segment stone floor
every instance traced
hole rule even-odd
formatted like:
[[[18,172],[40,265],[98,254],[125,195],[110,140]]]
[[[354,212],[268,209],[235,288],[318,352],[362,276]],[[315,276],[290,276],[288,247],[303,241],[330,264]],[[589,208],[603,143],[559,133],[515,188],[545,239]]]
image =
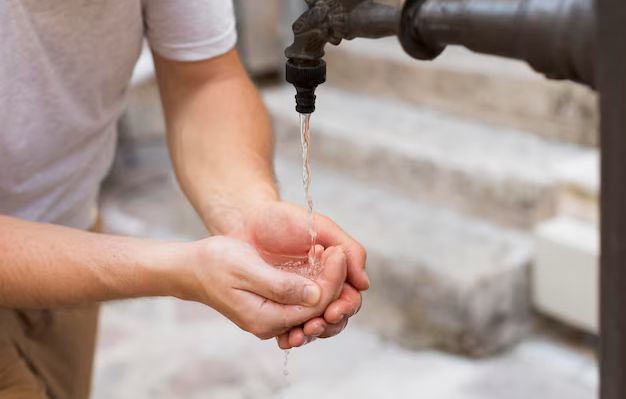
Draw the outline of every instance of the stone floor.
[[[309,398],[409,398],[434,399],[591,399],[596,397],[597,384],[596,365],[592,357],[545,336],[535,335],[510,352],[486,360],[472,360],[433,351],[410,351],[383,340],[356,320],[342,335],[331,340],[317,341],[305,347],[291,351],[287,368],[288,376],[284,377],[284,355],[272,341],[263,342],[240,330],[220,315],[203,306],[167,298],[118,302],[105,305],[102,313],[93,399],[132,398],[216,398],[220,399]],[[203,229],[184,200],[167,168],[167,158],[161,142],[156,141],[136,147],[142,161],[131,168],[117,168],[104,193],[102,206],[105,228],[110,232],[158,238],[192,239],[204,235]]]
[[[313,342],[306,347],[292,350],[288,358],[288,377],[284,376],[284,355],[272,340],[263,342],[240,330],[218,314],[200,305],[165,298],[109,303],[103,310],[93,399],[130,398],[219,398],[229,399],[300,398],[338,398],[513,399],[594,399],[597,383],[595,366],[592,359],[545,338],[536,337],[525,342],[509,353],[486,360],[471,360],[431,351],[414,352],[400,348],[357,326],[352,326],[336,339]]]

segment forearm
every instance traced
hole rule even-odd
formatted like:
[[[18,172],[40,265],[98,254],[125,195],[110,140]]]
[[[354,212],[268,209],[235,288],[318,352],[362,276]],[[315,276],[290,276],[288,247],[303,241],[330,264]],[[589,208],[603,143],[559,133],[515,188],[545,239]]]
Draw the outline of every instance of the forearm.
[[[274,180],[272,163],[273,145],[269,118],[257,92],[241,66],[235,53],[231,52],[220,59],[203,62],[204,66],[200,68],[194,63],[172,67],[171,62],[157,59],[160,88],[166,115],[170,151],[178,179],[184,191],[211,231],[217,234],[222,234],[238,228],[242,210],[261,201],[277,200],[278,195]],[[204,70],[212,71],[205,75]]]
[[[53,307],[144,296],[177,295],[179,288],[176,274],[173,267],[176,262],[176,245],[184,245],[89,233],[78,230],[47,224],[28,222],[0,215],[0,307],[23,308]]]

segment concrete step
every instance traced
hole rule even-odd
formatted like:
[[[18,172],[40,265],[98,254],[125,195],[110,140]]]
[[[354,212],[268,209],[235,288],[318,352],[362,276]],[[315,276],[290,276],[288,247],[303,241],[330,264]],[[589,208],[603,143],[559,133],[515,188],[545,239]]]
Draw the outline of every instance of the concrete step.
[[[417,199],[432,201],[508,226],[527,228],[553,215],[556,209],[559,180],[558,166],[595,152],[595,150],[547,141],[538,137],[509,129],[498,128],[454,117],[425,108],[420,108],[395,100],[368,97],[328,87],[321,87],[318,96],[318,107],[311,120],[313,157],[316,162],[338,168],[356,177],[388,187],[397,188]],[[279,146],[294,154],[299,153],[299,120],[294,110],[293,89],[289,87],[265,90],[264,98],[272,116]]]
[[[446,210],[419,203],[389,189],[357,181],[346,174],[315,164],[313,170],[313,196],[318,210],[330,216],[366,246],[369,254],[368,266],[374,287],[366,295],[361,322],[388,338],[411,347],[440,347],[451,351],[481,356],[509,347],[524,336],[529,326],[527,269],[531,251],[529,240],[523,235],[477,221]],[[165,143],[159,144],[139,145],[134,166],[110,181],[103,192],[101,210],[105,231],[165,239],[193,239],[205,236],[206,232],[179,190],[172,175],[168,173],[169,163]],[[277,164],[277,172],[284,198],[302,203],[301,160],[280,154]]]
[[[384,95],[420,105],[425,105],[454,114],[477,119],[499,126],[526,130],[551,139],[585,145],[595,145],[597,141],[597,112],[596,99],[591,91],[572,83],[550,82],[531,70],[525,63],[489,56],[479,55],[457,47],[450,47],[434,62],[416,61],[405,54],[395,38],[377,40],[358,39],[351,42],[344,42],[338,47],[328,46],[327,56],[329,84],[360,93]]]
[[[595,151],[585,154],[568,162],[561,164],[557,169],[558,180],[561,182],[560,187],[558,210],[558,215],[571,217],[579,219],[595,225],[599,223],[600,172],[600,159],[599,152]]]
[[[328,340],[320,340],[290,352],[286,366],[284,353],[277,349],[274,341],[262,342],[240,330],[220,315],[200,305],[168,298],[158,298],[109,303],[103,307],[100,322],[98,354],[94,374],[93,399],[129,398],[138,399],[184,398],[189,399],[288,399],[353,399],[412,398],[439,399],[588,399],[597,398],[598,374],[593,355],[575,352],[571,347],[540,336],[533,337],[511,351],[490,359],[473,360],[434,351],[411,351],[380,339],[377,335],[356,326],[350,326],[340,335]]]
[[[315,164],[313,168],[313,197],[318,211],[331,217],[363,244],[368,251],[368,268],[372,281],[372,290],[366,295],[364,314],[365,323],[387,337],[411,347],[439,347],[451,351],[477,356],[487,355],[510,346],[524,336],[529,325],[527,268],[531,255],[531,246],[525,236],[406,198],[400,193],[371,184],[358,182],[346,174]],[[284,198],[302,203],[303,194],[300,181],[301,161],[278,158],[277,171]]]
[[[539,311],[565,323],[592,334],[598,334],[599,306],[599,258],[600,236],[597,224],[568,216],[561,216],[542,223],[535,229],[536,254],[532,272],[532,302]]]

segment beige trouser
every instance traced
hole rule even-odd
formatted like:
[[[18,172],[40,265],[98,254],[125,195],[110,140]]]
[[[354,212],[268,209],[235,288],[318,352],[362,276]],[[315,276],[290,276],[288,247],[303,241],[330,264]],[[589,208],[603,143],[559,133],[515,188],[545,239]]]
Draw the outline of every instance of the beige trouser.
[[[99,304],[92,304],[73,307],[45,310],[23,310],[0,308],[0,399],[87,399],[89,396],[93,358],[96,338]],[[99,220],[90,231],[100,232]]]
[[[99,305],[84,306],[51,310],[28,310],[0,309],[0,399],[85,399],[89,397],[90,383]]]

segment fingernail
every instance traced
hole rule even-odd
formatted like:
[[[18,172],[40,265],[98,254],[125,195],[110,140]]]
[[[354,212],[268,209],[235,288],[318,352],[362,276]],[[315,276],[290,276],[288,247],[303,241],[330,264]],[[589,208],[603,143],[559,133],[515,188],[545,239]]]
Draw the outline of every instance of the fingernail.
[[[304,300],[307,304],[311,305],[315,305],[319,302],[321,294],[320,291],[319,287],[315,285],[306,285],[304,289]]]

